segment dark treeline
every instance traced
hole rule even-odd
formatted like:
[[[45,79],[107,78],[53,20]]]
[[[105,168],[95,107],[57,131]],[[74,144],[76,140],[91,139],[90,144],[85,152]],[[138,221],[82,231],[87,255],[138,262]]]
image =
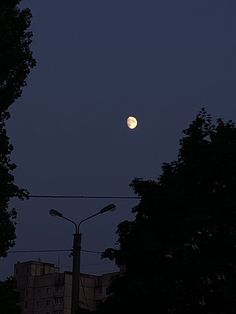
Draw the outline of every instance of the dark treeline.
[[[14,197],[23,198],[27,197],[27,191],[18,187],[14,181],[13,169],[17,166],[11,162],[10,156],[13,148],[7,135],[6,126],[6,122],[10,117],[9,109],[16,99],[20,97],[22,91],[22,87],[26,85],[26,79],[31,69],[35,64],[30,48],[32,33],[27,30],[30,25],[31,15],[29,9],[20,10],[18,6],[21,1],[13,0],[1,0],[0,3],[0,233],[1,237],[0,246],[0,256],[6,256],[7,250],[14,245],[15,235],[15,220],[17,212],[14,208],[9,208],[9,201]]]
[[[150,181],[134,180],[131,185],[138,196],[142,197],[139,205],[132,210],[135,215],[135,220],[121,222],[117,229],[119,249],[108,249],[103,256],[114,260],[118,266],[122,266],[125,270],[124,275],[117,278],[111,285],[113,293],[101,307],[98,313],[107,313],[120,314],[126,312],[134,313],[151,310],[152,313],[195,314],[236,313],[236,127],[232,121],[224,122],[220,119],[214,124],[211,118],[203,108],[196,118],[184,132],[184,136],[181,140],[178,159],[170,163],[163,163],[163,172],[157,181]]]
[[[26,30],[30,27],[31,14],[28,9],[21,10],[19,7],[21,0],[1,0],[0,3],[0,234],[1,238],[0,243],[0,257],[5,257],[9,248],[14,245],[16,236],[15,229],[17,212],[15,208],[11,208],[9,204],[10,200],[14,197],[22,199],[26,198],[28,194],[26,190],[19,188],[15,182],[13,172],[16,166],[11,160],[11,153],[13,149],[6,131],[6,122],[10,117],[9,109],[16,99],[20,97],[22,89],[26,84],[26,80],[31,68],[35,65],[35,61],[30,50],[32,33]],[[18,301],[18,294],[16,291],[16,283],[14,278],[8,278],[5,282],[0,282],[0,313],[16,314],[21,312],[17,305]]]

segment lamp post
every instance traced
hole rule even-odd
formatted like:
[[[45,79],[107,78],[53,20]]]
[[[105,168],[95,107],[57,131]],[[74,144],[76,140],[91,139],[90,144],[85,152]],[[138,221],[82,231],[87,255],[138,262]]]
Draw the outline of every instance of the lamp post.
[[[61,213],[55,209],[51,209],[49,212],[51,216],[62,218],[68,221],[74,225],[75,229],[75,231],[73,239],[73,260],[72,281],[72,299],[71,314],[75,314],[78,312],[79,308],[79,301],[80,279],[80,267],[81,245],[81,240],[80,225],[86,221],[97,216],[106,212],[114,210],[116,206],[114,204],[110,204],[95,213],[89,216],[79,222],[78,224],[72,220],[66,217]]]

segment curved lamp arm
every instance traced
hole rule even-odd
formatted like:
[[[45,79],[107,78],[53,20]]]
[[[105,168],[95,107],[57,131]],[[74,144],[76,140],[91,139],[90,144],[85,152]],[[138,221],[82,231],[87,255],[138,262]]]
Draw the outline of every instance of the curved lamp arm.
[[[98,215],[105,213],[105,212],[114,210],[117,207],[113,204],[109,204],[103,208],[98,212],[94,214],[87,217],[79,222],[77,226],[76,222],[66,217],[60,212],[54,209],[51,209],[49,212],[50,215],[55,217],[59,217],[64,219],[72,223],[75,227],[75,232],[76,234],[79,233],[79,229],[81,224],[86,221]]]
[[[63,215],[63,214],[58,211],[54,209],[51,209],[49,212],[50,215],[55,217],[59,217],[64,219],[72,223],[75,227],[75,233],[79,232],[78,231],[78,228],[76,223],[72,220],[64,216]]]
[[[100,211],[82,220],[78,223],[77,231],[79,232],[80,225],[84,222],[94,217],[104,213],[108,211],[110,211],[115,210],[116,206],[114,204],[110,204],[108,205],[100,210]]]

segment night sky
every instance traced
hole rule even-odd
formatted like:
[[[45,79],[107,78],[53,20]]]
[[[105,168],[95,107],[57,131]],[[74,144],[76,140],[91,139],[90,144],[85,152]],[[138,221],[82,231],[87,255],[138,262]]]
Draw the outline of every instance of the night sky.
[[[160,175],[162,163],[176,159],[182,133],[203,106],[215,118],[236,120],[236,18],[236,2],[232,0],[144,0],[122,0],[116,1],[100,0],[49,0],[31,1],[23,1],[23,6],[30,8],[33,15],[31,29],[34,33],[32,48],[37,64],[28,78],[28,86],[24,88],[22,96],[12,107],[7,129],[14,148],[12,159],[17,165],[15,179],[19,186],[27,189],[33,195],[135,196],[129,185],[134,178],[155,179]],[[81,226],[82,238],[82,249],[100,251],[115,245],[117,238],[116,231],[118,223],[126,219],[134,219],[131,210],[139,200],[93,199],[32,199],[25,201],[12,201],[18,209],[16,246],[11,250],[71,249],[74,227],[64,220],[51,217],[48,212],[53,207],[77,222],[110,203],[117,204],[117,210],[97,217]],[[68,252],[55,253],[29,253],[9,254],[7,258],[0,259],[1,279],[12,274],[14,263],[39,258],[43,261],[59,264],[62,270],[71,270],[72,260]],[[81,271],[98,274],[116,270],[112,262],[100,259],[100,255],[95,253],[83,253]],[[129,115],[137,116],[139,124],[135,130],[127,129],[126,120]]]

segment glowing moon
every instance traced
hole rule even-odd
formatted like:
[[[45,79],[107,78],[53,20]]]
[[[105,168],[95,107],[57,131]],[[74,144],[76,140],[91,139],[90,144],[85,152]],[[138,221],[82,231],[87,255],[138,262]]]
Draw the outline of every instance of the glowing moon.
[[[127,119],[127,124],[128,128],[132,129],[136,128],[138,123],[137,124],[137,119],[135,117],[131,116],[130,115]]]

